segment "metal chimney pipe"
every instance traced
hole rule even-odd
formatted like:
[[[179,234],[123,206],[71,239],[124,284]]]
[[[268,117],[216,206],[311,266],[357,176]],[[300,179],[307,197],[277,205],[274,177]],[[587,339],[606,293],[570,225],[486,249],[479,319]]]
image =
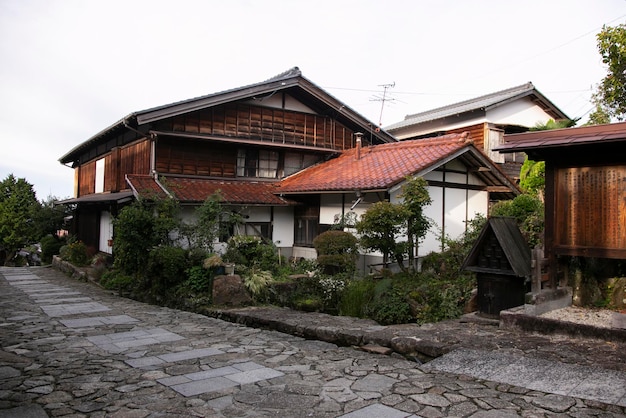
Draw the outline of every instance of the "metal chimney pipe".
[[[357,132],[354,134],[356,138],[356,148],[355,159],[358,160],[360,159],[361,155],[362,141],[363,133],[359,132]]]

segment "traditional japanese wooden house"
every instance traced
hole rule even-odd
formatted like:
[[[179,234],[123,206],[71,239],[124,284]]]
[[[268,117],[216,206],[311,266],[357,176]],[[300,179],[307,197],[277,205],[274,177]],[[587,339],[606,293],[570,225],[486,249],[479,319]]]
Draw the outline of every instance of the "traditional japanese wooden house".
[[[294,203],[274,194],[274,185],[283,178],[355,146],[355,132],[363,132],[362,142],[367,145],[395,142],[394,138],[302,76],[299,68],[295,67],[283,73],[259,83],[131,113],[77,146],[59,159],[61,163],[71,166],[75,171],[75,197],[63,203],[74,205],[74,233],[88,245],[105,252],[111,252],[110,241],[113,233],[111,220],[122,206],[136,197],[149,194],[175,197],[186,205],[198,205],[218,189],[226,203],[245,211],[247,234],[260,234],[287,247],[293,246]]]
[[[567,115],[537,89],[532,82],[521,85],[415,114],[407,115],[404,120],[385,126],[386,130],[400,140],[417,139],[467,131],[477,147],[485,152],[494,162],[499,163],[507,175],[512,178],[519,176],[519,171],[525,157],[523,153],[500,154],[493,149],[503,143],[504,135],[525,132],[538,123],[545,123],[550,120],[569,119]]]
[[[463,133],[431,141],[409,141],[402,143],[303,77],[298,67],[263,82],[129,114],[68,152],[59,160],[75,169],[75,197],[64,202],[75,206],[74,233],[88,245],[100,251],[111,252],[112,219],[124,204],[141,197],[171,197],[179,200],[185,210],[183,216],[192,218],[194,209],[218,190],[225,205],[245,219],[238,233],[261,236],[275,243],[285,256],[313,258],[316,254],[312,246],[313,239],[332,224],[334,216],[354,209],[357,215],[377,200],[396,199],[406,175],[423,175],[430,183],[433,201],[432,210],[438,220],[437,227],[451,237],[463,232],[466,220],[487,212],[490,199],[515,196],[520,191]],[[432,249],[440,248],[440,243],[433,241]]]

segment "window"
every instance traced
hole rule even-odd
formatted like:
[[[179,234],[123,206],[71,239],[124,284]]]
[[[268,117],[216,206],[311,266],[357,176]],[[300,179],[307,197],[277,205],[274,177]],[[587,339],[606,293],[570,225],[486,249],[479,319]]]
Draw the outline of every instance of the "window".
[[[295,231],[294,232],[294,244],[298,246],[313,246],[313,239],[318,235],[319,217],[319,202],[317,205],[305,207],[296,207],[294,210]]]
[[[271,227],[271,222],[257,222],[251,223],[247,222],[244,226],[244,231],[245,235],[250,236],[258,236],[270,241],[272,240]]]
[[[96,168],[95,177],[95,193],[100,193],[104,192],[104,188],[105,166],[105,159],[103,158],[96,161],[95,170]]]
[[[279,153],[275,151],[260,150],[254,149],[239,149],[237,157],[237,176],[244,177],[276,178],[277,176],[279,157]]]

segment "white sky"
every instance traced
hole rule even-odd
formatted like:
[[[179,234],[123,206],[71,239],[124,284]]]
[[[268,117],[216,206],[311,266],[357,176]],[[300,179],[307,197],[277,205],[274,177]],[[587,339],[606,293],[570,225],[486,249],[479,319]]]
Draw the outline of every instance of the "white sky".
[[[32,183],[40,200],[52,195],[61,198],[73,195],[73,170],[57,162],[68,151],[131,112],[262,81],[297,65],[305,77],[377,124],[381,113],[382,85],[396,82],[382,113],[383,126],[402,120],[403,116],[530,82],[570,117],[584,117],[591,108],[589,100],[593,88],[606,73],[598,52],[595,36],[604,24],[612,26],[626,22],[626,0],[538,0],[514,1],[492,0],[175,0],[0,0],[0,181],[11,173]]]

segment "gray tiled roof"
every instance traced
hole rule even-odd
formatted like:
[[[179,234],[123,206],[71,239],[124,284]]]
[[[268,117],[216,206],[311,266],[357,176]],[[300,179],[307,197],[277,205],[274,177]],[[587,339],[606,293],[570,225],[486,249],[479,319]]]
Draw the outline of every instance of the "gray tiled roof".
[[[535,88],[531,81],[525,84],[478,97],[467,100],[442,107],[411,115],[407,115],[404,120],[390,125],[383,129],[390,131],[439,119],[476,110],[494,107],[525,96],[532,95],[536,96],[542,103],[544,108],[548,109],[549,113],[553,113],[555,119],[564,119],[568,117],[539,92]]]

